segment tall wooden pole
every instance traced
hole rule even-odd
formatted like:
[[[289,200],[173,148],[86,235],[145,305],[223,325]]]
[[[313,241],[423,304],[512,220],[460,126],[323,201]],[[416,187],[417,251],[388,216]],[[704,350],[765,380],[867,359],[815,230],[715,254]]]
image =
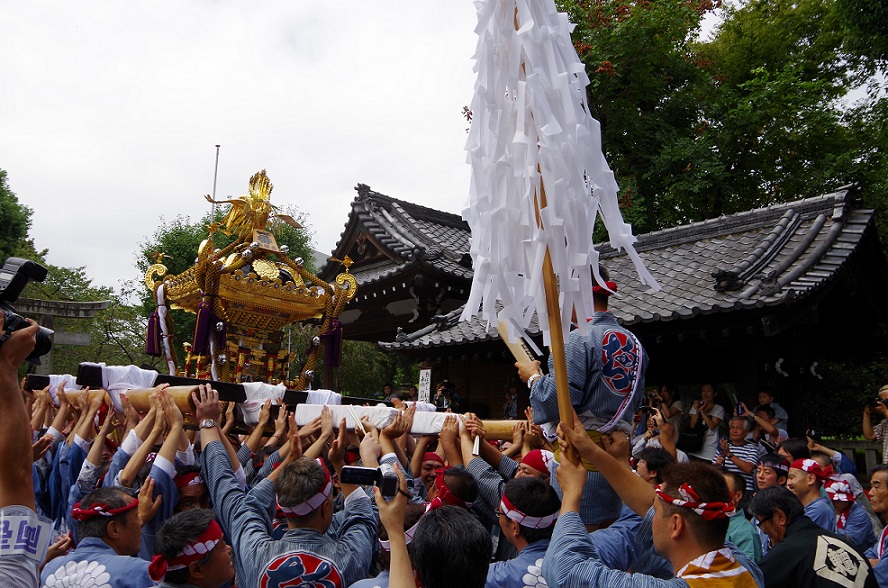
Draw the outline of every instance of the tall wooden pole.
[[[546,299],[550,338],[550,351],[552,355],[560,420],[572,428],[574,424],[573,420],[574,410],[572,406],[566,362],[566,356],[559,300],[559,289],[548,246],[544,255],[543,271],[543,280]],[[542,228],[542,220],[540,211],[547,206],[547,201],[540,168],[540,190],[539,199],[535,199],[536,224]],[[573,463],[577,462],[576,450],[568,442],[568,446],[565,457]]]

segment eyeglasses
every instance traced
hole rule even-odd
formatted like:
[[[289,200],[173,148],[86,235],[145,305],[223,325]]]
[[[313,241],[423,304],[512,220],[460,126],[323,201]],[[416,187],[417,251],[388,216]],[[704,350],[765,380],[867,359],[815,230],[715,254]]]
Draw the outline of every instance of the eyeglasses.
[[[499,508],[498,507],[495,511],[495,515],[498,517],[500,517],[504,515],[505,513]]]

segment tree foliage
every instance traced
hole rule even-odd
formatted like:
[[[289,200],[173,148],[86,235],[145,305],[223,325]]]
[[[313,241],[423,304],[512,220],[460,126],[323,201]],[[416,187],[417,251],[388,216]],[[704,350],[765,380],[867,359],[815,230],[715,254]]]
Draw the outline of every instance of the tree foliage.
[[[620,183],[624,217],[640,233],[820,193],[860,180],[868,203],[884,210],[888,197],[884,182],[884,133],[886,108],[877,75],[881,54],[855,43],[849,23],[866,24],[868,18],[847,16],[854,0],[752,0],[722,8],[722,23],[710,40],[698,40],[702,16],[721,8],[709,0],[566,0],[560,3],[577,25],[572,37],[590,78],[588,97],[592,113],[601,123],[605,154]],[[871,90],[861,102],[849,105],[848,96],[867,86]]]
[[[7,178],[7,171],[0,169],[0,264],[11,256],[15,256],[22,242],[26,239],[31,222],[32,210],[19,202],[14,192],[9,188]]]

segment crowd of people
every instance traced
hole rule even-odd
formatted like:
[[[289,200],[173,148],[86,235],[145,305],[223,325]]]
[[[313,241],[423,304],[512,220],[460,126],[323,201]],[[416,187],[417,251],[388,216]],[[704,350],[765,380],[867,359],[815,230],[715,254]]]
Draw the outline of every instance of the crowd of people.
[[[412,435],[416,404],[406,401],[382,429],[363,418],[357,432],[336,421],[328,407],[313,422],[298,428],[293,415],[265,403],[256,426],[245,432],[211,386],[200,385],[190,399],[197,428],[189,427],[179,405],[163,384],[152,392],[147,410],[137,411],[125,398],[118,414],[100,390],[68,396],[63,389],[29,391],[17,378],[19,366],[34,346],[35,324],[0,336],[0,519],[0,586],[87,587],[369,587],[710,586],[888,586],[888,535],[881,518],[888,509],[888,465],[878,465],[869,475],[870,494],[862,490],[853,461],[814,438],[790,438],[786,432],[787,414],[769,393],[762,393],[754,410],[738,402],[731,415],[718,401],[716,387],[705,384],[687,411],[668,386],[644,394],[646,354],[638,341],[607,313],[606,294],[596,292],[596,316],[586,332],[573,331],[566,350],[573,413],[564,420],[559,413],[552,365],[545,374],[537,361],[517,365],[519,378],[529,386],[531,406],[514,424],[510,442],[489,440],[484,420],[471,413],[447,415],[437,435]],[[871,411],[888,418],[887,401],[865,409],[864,432],[878,439],[888,427],[872,427]]]

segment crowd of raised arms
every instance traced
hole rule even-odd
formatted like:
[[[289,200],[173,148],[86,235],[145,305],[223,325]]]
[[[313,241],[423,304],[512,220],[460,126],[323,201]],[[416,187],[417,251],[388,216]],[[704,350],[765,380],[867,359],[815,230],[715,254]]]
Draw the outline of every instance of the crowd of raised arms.
[[[545,388],[551,383],[536,362],[519,365],[519,376],[531,386],[531,407],[514,425],[511,443],[487,440],[484,422],[472,413],[447,415],[438,435],[411,434],[417,403],[395,401],[398,415],[380,430],[362,418],[363,431],[348,430],[327,408],[310,424],[298,428],[292,414],[266,403],[252,432],[235,434],[233,412],[210,386],[200,386],[191,396],[199,429],[183,426],[183,414],[163,385],[152,391],[149,410],[138,412],[124,397],[122,413],[116,413],[103,394],[79,394],[71,401],[61,389],[25,390],[17,371],[34,346],[35,324],[0,337],[0,586],[93,587],[368,587],[711,586],[888,586],[888,539],[881,516],[888,510],[888,465],[879,465],[862,478],[870,487],[869,495],[860,484],[854,463],[813,436],[788,438],[786,412],[769,392],[760,392],[757,407],[722,407],[716,386],[704,384],[688,409],[666,385],[641,394],[626,416],[593,430],[588,415],[577,408],[572,425],[539,415],[549,409]],[[873,414],[888,418],[888,385],[863,414],[864,436],[888,445],[888,420],[873,425]],[[395,473],[397,480],[384,497],[379,486],[344,483],[342,473],[347,465]]]

